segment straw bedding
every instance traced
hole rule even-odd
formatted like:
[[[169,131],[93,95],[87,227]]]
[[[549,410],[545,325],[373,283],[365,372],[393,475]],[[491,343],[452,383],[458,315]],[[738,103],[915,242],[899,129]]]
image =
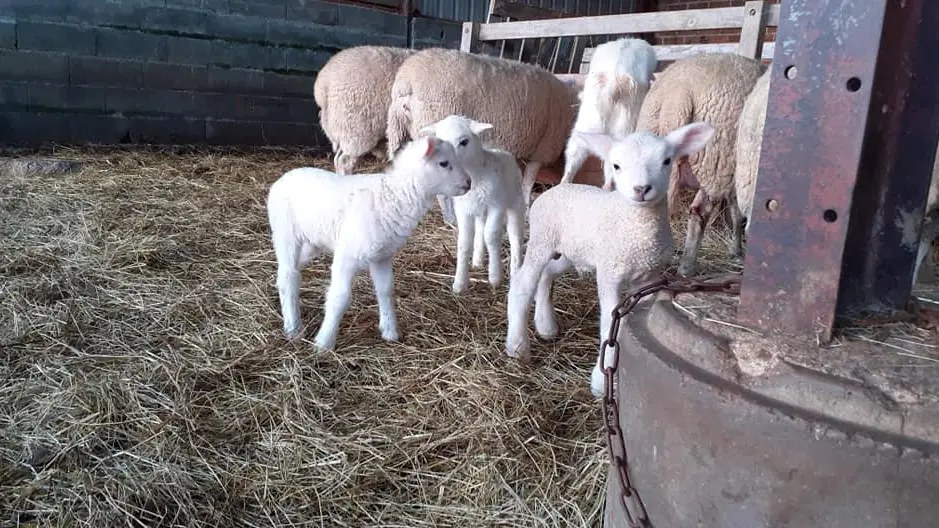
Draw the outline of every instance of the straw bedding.
[[[533,363],[524,366],[504,357],[506,285],[493,292],[485,282],[485,270],[473,270],[470,291],[458,297],[450,293],[456,236],[433,209],[395,260],[396,296],[403,344],[386,344],[378,338],[376,301],[366,274],[356,278],[352,303],[342,322],[337,352],[317,352],[310,341],[317,328],[328,275],[328,258],[305,269],[301,297],[306,339],[291,344],[283,339],[264,201],[269,184],[291,166],[329,164],[295,149],[252,150],[132,148],[62,150],[55,155],[85,162],[82,172],[40,176],[7,170],[0,179],[0,505],[0,526],[321,527],[600,527],[608,463],[598,401],[589,394],[589,372],[596,359],[597,302],[593,279],[569,273],[554,286],[562,337],[555,343],[533,342]],[[699,253],[699,273],[739,271],[741,265],[726,258],[727,231],[716,213]],[[673,224],[680,252],[685,220]]]
[[[558,282],[556,292],[563,337],[555,344],[534,344],[534,363],[522,366],[503,357],[506,285],[492,292],[478,269],[469,292],[457,298],[451,292],[455,235],[433,210],[394,263],[403,344],[385,344],[378,335],[376,303],[366,274],[357,279],[335,353],[317,353],[312,345],[328,276],[328,259],[315,262],[304,274],[301,297],[306,339],[293,344],[283,340],[264,202],[268,186],[288,167],[328,163],[294,150],[234,151],[136,148],[58,151],[56,155],[87,162],[80,173],[43,176],[7,173],[0,181],[0,506],[0,526],[146,526],[215,527],[292,526],[353,527],[600,526],[607,464],[599,404],[589,393],[589,372],[595,360],[597,312],[594,282],[571,275]]]

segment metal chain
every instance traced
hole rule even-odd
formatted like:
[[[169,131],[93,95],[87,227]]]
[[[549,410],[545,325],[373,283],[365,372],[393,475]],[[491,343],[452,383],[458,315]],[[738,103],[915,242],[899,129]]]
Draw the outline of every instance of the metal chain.
[[[614,381],[620,358],[620,344],[618,338],[621,321],[634,309],[643,298],[660,291],[669,291],[673,293],[685,293],[703,291],[733,293],[739,293],[740,274],[720,274],[690,278],[666,275],[654,281],[632,290],[622,302],[614,308],[609,334],[602,344],[600,358],[606,383],[603,399],[603,415],[607,438],[607,444],[611,459],[616,468],[621,491],[621,498],[629,528],[648,528],[652,526],[642,501],[630,478],[624,437],[620,422],[620,416]],[[614,355],[611,366],[606,367],[606,353],[611,347]]]

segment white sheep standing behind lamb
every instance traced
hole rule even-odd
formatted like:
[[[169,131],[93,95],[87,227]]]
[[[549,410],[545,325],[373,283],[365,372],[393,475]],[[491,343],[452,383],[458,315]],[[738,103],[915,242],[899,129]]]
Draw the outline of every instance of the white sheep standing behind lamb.
[[[418,52],[406,59],[398,69],[392,86],[386,135],[390,154],[395,152],[407,137],[417,137],[420,129],[453,114],[463,115],[493,125],[493,131],[486,143],[490,146],[508,151],[525,163],[522,188],[527,206],[538,171],[542,165],[553,163],[562,155],[576,114],[577,89],[542,67],[510,60],[442,48],[429,48]],[[451,224],[456,222],[451,200],[444,198],[439,201],[446,221]]]
[[[319,71],[314,84],[314,99],[319,108],[319,121],[322,129],[332,144],[334,169],[339,175],[352,173],[362,156],[371,152],[380,162],[390,159],[386,154],[387,150],[381,144],[384,139],[387,122],[387,109],[390,103],[390,90],[396,71],[402,62],[417,50],[385,46],[359,46],[344,49],[333,55]]]
[[[635,130],[642,102],[651,85],[653,74],[657,67],[657,58],[653,47],[643,39],[622,38],[595,46],[580,98],[580,103],[573,131],[589,133],[601,133],[622,137]],[[590,153],[596,155],[589,151],[586,143],[577,140],[573,133],[568,141],[565,152],[565,167],[561,182],[570,183]],[[604,165],[604,180],[603,189],[610,190],[612,181],[608,168]]]
[[[507,227],[510,246],[510,274],[520,267],[526,208],[521,184],[522,174],[514,156],[505,150],[484,147],[479,135],[493,128],[492,124],[478,122],[465,116],[451,115],[423,128],[420,133],[432,135],[448,142],[454,147],[458,159],[472,180],[470,191],[453,199],[458,231],[457,260],[453,288],[454,293],[461,293],[468,287],[470,254],[474,268],[482,266],[485,252],[489,253],[488,272],[489,285],[499,286],[502,280],[501,243],[503,230]]]
[[[511,279],[508,295],[506,353],[511,357],[527,358],[530,347],[527,330],[527,311],[534,297],[536,331],[543,338],[557,337],[558,328],[551,299],[551,291],[554,279],[571,268],[595,272],[600,309],[600,344],[608,337],[614,308],[620,301],[622,287],[632,285],[663,271],[673,260],[674,244],[669,219],[667,199],[672,161],[704,148],[716,130],[706,122],[696,122],[678,128],[663,137],[645,131],[635,132],[619,140],[605,135],[575,133],[601,155],[604,162],[610,164],[616,190],[609,192],[594,186],[574,183],[552,187],[537,198],[529,208],[529,236],[524,263]],[[599,357],[591,377],[591,389],[596,397],[602,394],[605,383]],[[607,357],[607,365],[612,364],[613,358]]]
[[[762,142],[769,95],[770,80],[772,65],[757,81],[744,103],[737,129],[736,149],[736,164],[734,178],[737,207],[741,217],[747,220],[745,231],[749,232],[761,151]],[[913,277],[914,286],[920,277],[920,270],[932,273],[932,261],[928,259],[932,243],[939,235],[939,150],[937,150],[925,208],[923,224]]]
[[[299,297],[300,269],[322,253],[332,253],[331,276],[324,307],[324,319],[314,341],[317,346],[327,349],[334,347],[341,318],[350,303],[352,280],[363,268],[368,267],[378,301],[380,333],[383,339],[394,342],[399,339],[393,292],[392,258],[408,239],[419,222],[432,206],[436,195],[456,196],[466,193],[472,183],[458,162],[455,151],[449,143],[431,136],[410,142],[394,159],[387,173],[365,174],[350,178],[326,170],[307,167],[290,170],[273,183],[269,191],[267,206],[273,244],[278,265],[277,280],[285,335],[290,339],[297,338],[301,326]]]

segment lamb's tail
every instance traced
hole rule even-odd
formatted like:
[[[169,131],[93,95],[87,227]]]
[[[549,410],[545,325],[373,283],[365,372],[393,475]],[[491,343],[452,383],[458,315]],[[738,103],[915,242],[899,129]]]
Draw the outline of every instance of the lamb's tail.
[[[85,167],[81,161],[57,159],[27,158],[0,158],[0,174],[6,175],[12,177],[21,177],[29,174],[40,175],[60,175],[79,172]]]

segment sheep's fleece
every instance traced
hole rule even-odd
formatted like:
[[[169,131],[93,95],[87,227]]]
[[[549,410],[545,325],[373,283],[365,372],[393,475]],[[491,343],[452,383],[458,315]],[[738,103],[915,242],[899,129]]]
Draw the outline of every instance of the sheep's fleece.
[[[492,124],[493,128],[486,141],[488,145],[511,152],[516,158],[550,164],[561,157],[576,114],[578,101],[576,88],[560,80],[545,68],[516,61],[440,48],[429,48],[412,55],[399,67],[391,92],[392,103],[388,111],[388,130],[389,152],[397,148],[409,137],[418,137],[419,130],[452,114],[464,115],[478,121]]]
[[[637,130],[647,130],[659,135],[696,121],[705,121],[715,127],[716,132],[710,143],[703,149],[688,157],[688,162],[700,186],[713,201],[729,197],[734,190],[735,151],[738,120],[746,98],[766,68],[761,61],[733,53],[705,53],[674,62],[662,71],[652,85],[643,103],[637,125]],[[679,181],[678,164],[674,163],[669,204],[674,205],[671,196],[679,185],[697,187],[692,183]]]
[[[385,137],[387,110],[390,103],[390,89],[397,69],[404,60],[417,51],[407,48],[376,46],[359,46],[342,50],[331,57],[318,73],[314,85],[314,99],[319,108],[320,125],[332,145],[334,153],[341,149],[353,164],[355,159],[373,150]]]
[[[738,209],[743,217],[749,219],[751,213],[761,149],[772,67],[770,67],[758,80],[744,104],[739,121],[736,142],[736,167],[734,179],[736,191]],[[750,223],[746,224],[748,231]]]

